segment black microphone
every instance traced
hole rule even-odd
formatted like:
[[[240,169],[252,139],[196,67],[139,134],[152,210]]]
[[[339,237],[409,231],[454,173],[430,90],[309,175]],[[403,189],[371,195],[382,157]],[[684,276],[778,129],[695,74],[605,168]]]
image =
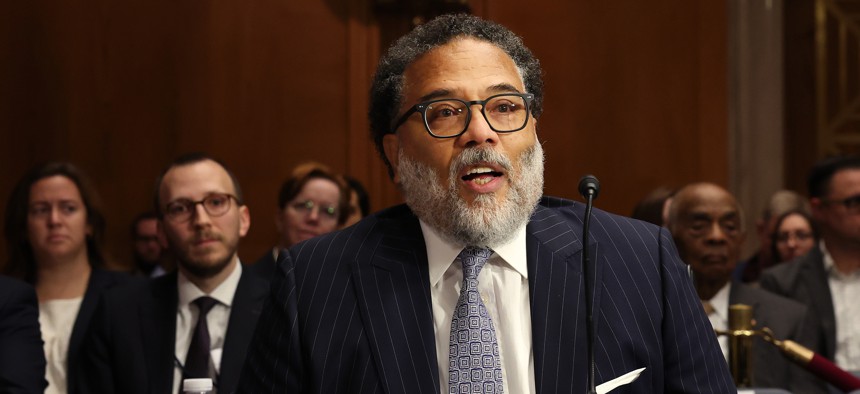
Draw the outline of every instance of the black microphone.
[[[591,196],[595,199],[597,198],[600,190],[600,186],[599,181],[595,176],[591,175],[584,175],[580,180],[578,187],[579,193],[586,199],[589,204],[593,201],[588,197]]]
[[[592,300],[594,283],[589,279],[589,272],[588,265],[590,260],[588,251],[589,239],[589,229],[593,200],[597,198],[600,188],[598,179],[592,175],[586,175],[581,178],[578,187],[579,192],[586,200],[586,205],[582,238],[583,242],[582,259],[582,267],[583,277],[585,281],[585,296],[587,325],[586,329],[587,341],[588,372],[587,379],[587,394],[596,394],[595,379],[595,371],[596,367],[594,357],[594,329]]]

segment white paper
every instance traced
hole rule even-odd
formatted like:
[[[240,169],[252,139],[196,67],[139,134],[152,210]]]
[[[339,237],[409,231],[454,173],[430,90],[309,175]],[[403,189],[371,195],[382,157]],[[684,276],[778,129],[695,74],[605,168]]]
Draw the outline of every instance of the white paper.
[[[604,394],[609,392],[613,390],[618,387],[631,383],[637,379],[640,375],[646,368],[645,367],[638,369],[627,373],[609,381],[603,383],[597,386],[596,390],[598,394]]]

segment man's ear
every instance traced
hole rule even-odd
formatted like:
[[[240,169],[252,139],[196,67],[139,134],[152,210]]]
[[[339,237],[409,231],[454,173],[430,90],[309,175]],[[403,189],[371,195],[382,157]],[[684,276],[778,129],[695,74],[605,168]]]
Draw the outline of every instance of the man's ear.
[[[386,157],[392,168],[393,175],[392,179],[395,184],[399,184],[399,137],[395,134],[388,134],[383,137],[383,149]]]
[[[249,210],[246,205],[239,206],[240,220],[240,225],[239,232],[240,238],[245,236],[248,232],[251,224],[251,220]]]

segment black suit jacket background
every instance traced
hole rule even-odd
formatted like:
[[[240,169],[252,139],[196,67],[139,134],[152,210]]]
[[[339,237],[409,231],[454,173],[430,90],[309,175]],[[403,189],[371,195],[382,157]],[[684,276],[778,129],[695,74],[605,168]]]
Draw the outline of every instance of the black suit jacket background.
[[[44,356],[43,343],[40,330],[38,302],[35,290],[28,283],[7,277],[0,276],[0,393],[7,394],[43,393],[48,384],[45,378],[46,361]]]
[[[176,313],[178,301],[177,274],[173,273],[106,293],[100,304],[87,345],[87,352],[85,356],[84,393],[111,394],[172,393],[175,362],[175,343]],[[218,385],[219,393],[230,393],[235,390],[250,340],[254,331],[263,301],[268,293],[269,282],[243,269],[232,304],[223,350]]]

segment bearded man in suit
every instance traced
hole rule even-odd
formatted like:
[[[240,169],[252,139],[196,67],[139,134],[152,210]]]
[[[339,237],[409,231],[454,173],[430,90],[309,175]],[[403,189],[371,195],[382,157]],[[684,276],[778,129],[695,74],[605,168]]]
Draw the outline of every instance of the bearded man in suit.
[[[544,155],[535,130],[543,99],[540,65],[518,37],[503,26],[468,15],[445,15],[419,27],[397,41],[379,63],[372,88],[370,113],[373,139],[394,181],[401,189],[407,203],[373,214],[352,227],[301,243],[281,255],[270,298],[258,328],[240,384],[240,392],[311,392],[316,393],[585,392],[588,368],[584,282],[581,268],[583,204],[542,195]],[[651,225],[595,210],[590,245],[594,288],[596,384],[644,367],[627,392],[736,392],[715,340],[667,231]]]

